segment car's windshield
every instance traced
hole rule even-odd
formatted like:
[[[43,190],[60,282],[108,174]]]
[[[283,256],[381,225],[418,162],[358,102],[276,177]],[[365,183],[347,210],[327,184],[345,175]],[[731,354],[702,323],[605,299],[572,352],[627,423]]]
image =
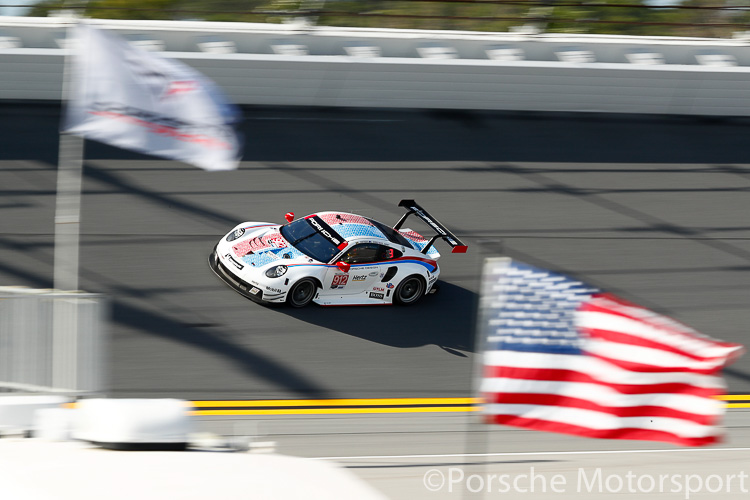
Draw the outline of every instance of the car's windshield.
[[[344,239],[336,233],[321,220],[315,216],[310,218],[303,218],[280,227],[280,231],[282,235],[293,247],[312,258],[318,261],[327,263],[340,251],[335,242],[345,243]]]

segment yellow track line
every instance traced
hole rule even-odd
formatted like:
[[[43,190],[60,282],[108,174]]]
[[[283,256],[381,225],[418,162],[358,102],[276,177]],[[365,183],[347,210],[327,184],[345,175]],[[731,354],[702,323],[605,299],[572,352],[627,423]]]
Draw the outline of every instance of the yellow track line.
[[[317,406],[386,406],[409,405],[469,405],[481,403],[481,398],[387,398],[385,399],[338,399],[316,400],[258,400],[236,401],[193,401],[189,403],[194,407],[199,408],[207,407],[211,408],[220,407],[284,407]]]
[[[303,409],[299,408],[293,409],[244,410],[199,410],[190,412],[191,415],[200,416],[220,416],[233,415],[237,416],[246,415],[302,415],[325,414],[353,414],[376,413],[413,413],[436,412],[474,412],[479,411],[483,408],[474,406],[453,406],[449,407],[413,407],[391,408],[337,408]]]
[[[215,400],[187,401],[185,405],[195,409],[190,411],[190,415],[201,416],[288,415],[365,414],[455,412],[476,412],[481,411],[482,398],[368,398],[370,399],[278,400]],[[724,404],[725,408],[734,409],[750,408],[750,395],[722,395],[715,398],[721,401],[739,401]],[[65,407],[74,408],[76,403],[68,403]],[[304,408],[312,406],[324,408]]]

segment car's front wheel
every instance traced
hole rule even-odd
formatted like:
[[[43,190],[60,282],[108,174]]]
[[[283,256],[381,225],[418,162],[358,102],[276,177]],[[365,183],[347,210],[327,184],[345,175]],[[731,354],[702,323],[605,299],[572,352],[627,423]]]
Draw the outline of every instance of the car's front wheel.
[[[298,308],[307,306],[312,300],[314,298],[317,287],[316,283],[311,279],[304,278],[300,280],[293,285],[287,295],[287,303],[292,307]]]
[[[415,275],[411,275],[404,279],[397,287],[394,296],[394,302],[399,305],[411,305],[419,301],[424,294],[425,290],[425,283],[422,277]]]

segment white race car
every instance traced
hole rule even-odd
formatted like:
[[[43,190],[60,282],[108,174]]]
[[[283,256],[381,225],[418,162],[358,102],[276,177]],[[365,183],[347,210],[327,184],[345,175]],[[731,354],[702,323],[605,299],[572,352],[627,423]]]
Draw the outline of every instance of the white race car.
[[[468,247],[413,200],[403,200],[398,204],[407,210],[395,226],[391,227],[366,217],[342,212],[320,212],[295,220],[292,213],[286,214],[287,225],[258,222],[246,222],[238,225],[218,242],[209,258],[210,268],[224,281],[242,295],[260,303],[286,303],[293,307],[303,307],[312,302],[325,306],[344,305],[410,305],[416,303],[426,294],[435,292],[440,271],[437,262],[440,255],[433,245],[441,237],[451,246],[454,253],[465,253]],[[401,229],[404,222],[413,213],[423,220],[436,234],[429,240],[411,229]]]

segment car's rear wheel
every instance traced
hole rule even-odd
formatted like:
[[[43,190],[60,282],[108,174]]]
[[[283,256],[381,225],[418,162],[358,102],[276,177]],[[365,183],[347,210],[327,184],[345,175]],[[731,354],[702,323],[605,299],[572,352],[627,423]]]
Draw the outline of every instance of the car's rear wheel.
[[[411,275],[404,279],[398,286],[394,294],[394,303],[401,305],[411,305],[419,301],[425,293],[425,281],[419,275]]]
[[[307,306],[312,300],[314,298],[317,287],[316,283],[311,279],[304,278],[300,280],[293,285],[287,295],[287,303],[292,307],[298,308]]]

